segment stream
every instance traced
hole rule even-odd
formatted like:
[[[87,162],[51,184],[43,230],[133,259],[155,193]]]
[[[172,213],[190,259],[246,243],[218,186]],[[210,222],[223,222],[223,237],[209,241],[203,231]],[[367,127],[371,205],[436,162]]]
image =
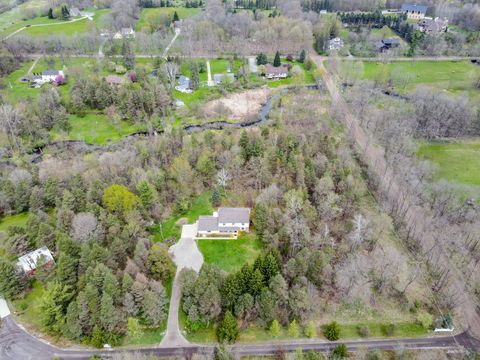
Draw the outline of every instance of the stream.
[[[232,123],[224,120],[218,121],[214,121],[196,125],[194,124],[183,126],[183,130],[187,133],[199,132],[207,130],[221,130],[229,128],[248,128],[258,126],[262,124],[268,120],[275,101],[292,89],[286,88],[278,93],[269,97],[265,103],[261,106],[256,119],[236,123]],[[32,161],[34,163],[38,163],[42,161],[45,148],[49,148],[59,150],[63,149],[67,150],[84,151],[109,151],[123,147],[124,142],[136,137],[144,136],[148,136],[149,132],[145,131],[141,131],[126,136],[120,141],[113,144],[105,145],[99,145],[89,144],[82,140],[63,140],[55,141],[45,145],[35,148],[31,155],[35,155]],[[305,88],[312,90],[318,89],[317,85],[306,85]],[[154,136],[164,133],[164,130],[157,130]]]

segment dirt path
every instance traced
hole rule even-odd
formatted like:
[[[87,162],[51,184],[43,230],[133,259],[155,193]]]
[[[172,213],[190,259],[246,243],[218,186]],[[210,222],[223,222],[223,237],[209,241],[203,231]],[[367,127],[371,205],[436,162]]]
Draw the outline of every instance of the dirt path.
[[[27,73],[29,75],[31,75],[33,71],[33,70],[38,62],[40,58],[41,57],[37,57],[34,61],[33,63],[29,69]]]
[[[432,215],[424,212],[425,210],[416,205],[410,194],[399,184],[393,171],[387,164],[384,157],[384,151],[369,134],[364,131],[358,120],[352,113],[340,93],[334,78],[324,67],[323,62],[324,58],[317,56],[312,56],[319,68],[324,70],[323,80],[332,98],[332,104],[336,105],[341,112],[346,126],[350,131],[371,172],[375,174],[379,181],[379,190],[389,199],[395,199],[394,203],[401,199],[402,203],[398,212],[404,214],[403,219],[408,227],[412,229],[413,237],[418,239],[425,253],[431,253],[433,259],[447,267],[451,271],[452,285],[460,300],[457,304],[457,310],[463,317],[464,325],[472,335],[480,339],[480,317],[477,311],[477,303],[469,292],[464,275],[452,262],[446,248],[433,237],[427,237],[423,235],[429,232],[428,226],[434,223]]]
[[[206,62],[208,78],[207,76],[207,86],[213,86],[215,85],[212,79],[211,71],[210,62],[208,59]]]
[[[174,36],[168,45],[164,50],[163,54],[162,55],[163,58],[166,58],[169,50],[180,34],[181,33],[181,29],[180,28],[176,28],[175,30],[175,34]]]

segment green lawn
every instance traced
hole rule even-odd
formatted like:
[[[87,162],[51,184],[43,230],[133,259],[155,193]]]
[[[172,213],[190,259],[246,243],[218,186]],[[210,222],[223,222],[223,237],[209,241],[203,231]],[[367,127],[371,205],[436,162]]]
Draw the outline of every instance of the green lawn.
[[[24,298],[14,301],[13,303],[15,310],[22,321],[24,321],[26,324],[33,325],[36,330],[41,330],[42,326],[40,321],[41,315],[39,305],[39,301],[43,294],[44,290],[41,284],[35,281],[33,284],[32,290],[27,293]]]
[[[404,322],[394,323],[394,330],[392,336],[388,336],[386,333],[386,329],[390,323],[367,322],[359,324],[340,324],[340,338],[343,339],[360,338],[359,329],[362,327],[367,326],[369,331],[369,337],[417,337],[428,335],[428,331],[419,324],[415,322]]]
[[[99,10],[94,10],[88,11],[94,13],[93,21],[85,19],[68,23],[57,19],[48,19],[48,17],[39,17],[29,20],[16,23],[5,29],[2,33],[3,35],[7,35],[22,27],[27,25],[50,24],[47,26],[33,26],[23,30],[18,34],[34,36],[47,36],[53,34],[64,34],[68,36],[71,36],[77,33],[83,33],[96,26],[100,26],[103,16],[107,14],[112,10],[109,9],[103,9]]]
[[[136,132],[142,130],[140,126],[132,124],[126,121],[119,121],[116,124],[105,115],[101,114],[90,113],[82,117],[75,115],[69,115],[69,121],[72,127],[68,133],[56,131],[52,131],[53,140],[82,140],[89,144],[95,144],[102,145],[117,141],[125,136]]]
[[[438,166],[438,170],[436,174],[438,178],[442,178],[455,183],[470,185],[480,185],[480,139],[469,140],[454,142],[437,142],[425,143],[420,146],[418,152],[418,156],[434,163]]]
[[[173,7],[166,7],[162,8],[146,8],[142,9],[140,16],[135,28],[138,31],[142,30],[144,27],[148,27],[148,23],[147,21],[148,17],[162,14],[166,14],[173,18],[174,11],[176,11],[180,19],[184,19],[195,15],[201,12],[202,8],[195,8]]]
[[[398,73],[409,77],[409,89],[413,89],[416,85],[423,84],[431,85],[440,89],[457,90],[467,90],[471,89],[473,80],[480,72],[480,67],[474,65],[467,61],[404,61],[400,62],[395,62],[387,64],[382,64],[374,62],[364,62],[363,69],[364,67],[363,78],[373,80],[382,72],[392,73]]]
[[[262,245],[254,233],[241,233],[237,240],[198,240],[198,245],[204,257],[205,262],[208,264],[214,264],[220,268],[228,272],[234,272],[238,270],[246,263],[253,263],[261,251]]]
[[[22,21],[27,13],[31,13],[39,15],[42,10],[46,7],[48,2],[45,0],[27,0],[16,7],[10,10],[0,14],[0,35],[7,28],[13,24]]]
[[[25,226],[29,216],[29,215],[28,211],[27,213],[22,213],[9,216],[0,219],[0,232],[6,231],[10,226],[20,226],[24,227]]]
[[[181,233],[181,227],[175,224],[180,218],[186,218],[189,224],[196,221],[200,215],[210,215],[213,211],[211,200],[211,196],[210,192],[205,192],[196,198],[192,203],[188,211],[182,214],[178,214],[171,217],[160,225],[155,225],[150,230],[154,233],[153,242],[161,242],[172,237],[179,238]]]
[[[166,326],[166,320],[163,325],[157,328],[143,328],[143,332],[140,337],[136,339],[132,339],[127,336],[123,338],[122,345],[123,346],[147,345],[159,344],[163,338],[164,333]]]

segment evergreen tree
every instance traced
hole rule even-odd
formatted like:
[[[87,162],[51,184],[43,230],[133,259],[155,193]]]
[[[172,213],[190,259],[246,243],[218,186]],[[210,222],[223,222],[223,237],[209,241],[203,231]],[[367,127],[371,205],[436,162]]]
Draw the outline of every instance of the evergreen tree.
[[[94,347],[98,348],[102,348],[104,344],[105,343],[103,334],[105,333],[103,331],[97,324],[93,329],[91,340],[91,343]]]
[[[298,61],[301,63],[304,63],[305,62],[306,54],[305,50],[303,48],[302,50],[299,57]]]
[[[280,55],[279,51],[277,51],[274,58],[273,65],[275,67],[280,67],[281,63]]]
[[[215,187],[212,192],[211,199],[212,204],[215,208],[216,207],[220,206],[221,202],[221,198],[220,193],[216,187]]]
[[[313,338],[317,336],[316,328],[314,323],[311,319],[310,322],[309,320],[305,329],[305,335],[309,338]]]
[[[217,329],[217,336],[218,340],[222,343],[231,343],[235,342],[235,341],[238,336],[238,330],[237,323],[236,319],[230,311],[227,311],[223,319],[219,325]]]
[[[176,11],[175,11],[173,15],[173,22],[179,21],[180,20],[178,15]]]
[[[73,288],[76,286],[77,278],[78,260],[72,257],[67,253],[61,252],[56,263],[55,270],[57,280],[62,284],[67,285]]]
[[[288,331],[288,335],[291,337],[296,339],[297,338],[300,336],[300,333],[298,325],[295,319],[289,324]]]
[[[117,312],[114,306],[112,297],[108,293],[104,293],[101,300],[100,313],[100,320],[103,329],[107,332],[113,332],[118,322]]]
[[[264,65],[268,63],[268,61],[267,56],[263,53],[259,53],[256,58],[257,65]]]
[[[256,204],[253,212],[253,216],[252,221],[255,228],[256,233],[259,239],[262,240],[264,239],[265,232],[267,228],[268,224],[268,213],[266,208],[264,204],[260,202]]]
[[[199,74],[199,70],[198,65],[196,61],[191,61],[190,66],[190,87],[192,90],[196,90],[198,89],[200,85]]]
[[[48,17],[49,19],[53,19],[54,18],[53,13],[53,9],[51,8],[49,8],[48,13]]]
[[[63,286],[57,282],[50,282],[44,292],[39,305],[41,317],[40,320],[45,329],[50,332],[56,334],[60,334],[64,323],[68,304],[73,295],[70,291],[70,286]]]
[[[67,312],[65,322],[62,332],[66,337],[72,340],[76,341],[80,341],[82,336],[82,328],[79,319],[81,313],[77,301],[73,301],[68,305]]]
[[[154,203],[156,196],[155,190],[152,185],[150,185],[147,181],[143,181],[138,185],[137,189],[141,203],[147,209],[151,208],[151,207]]]
[[[335,341],[339,339],[340,332],[340,328],[337,322],[334,321],[332,322],[326,326],[324,333],[325,337],[329,340],[331,341]]]
[[[269,331],[270,335],[275,338],[277,338],[280,334],[281,331],[281,327],[278,321],[279,320],[275,320],[277,319],[273,320],[270,326]]]
[[[15,266],[4,258],[0,258],[0,294],[4,296],[5,298],[10,299],[14,298],[17,295],[23,290],[24,286],[22,286],[23,282],[20,278],[16,271]]]

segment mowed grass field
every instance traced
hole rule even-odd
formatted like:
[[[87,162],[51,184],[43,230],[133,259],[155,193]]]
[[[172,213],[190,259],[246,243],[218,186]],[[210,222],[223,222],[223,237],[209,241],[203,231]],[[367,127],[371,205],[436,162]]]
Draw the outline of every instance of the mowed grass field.
[[[253,263],[261,251],[262,245],[254,233],[243,233],[239,235],[238,239],[232,240],[197,240],[199,248],[203,255],[206,263],[215,265],[227,272],[234,272],[240,270],[245,263]]]
[[[451,91],[466,90],[471,90],[473,81],[480,73],[480,67],[468,61],[403,61],[384,64],[373,62],[363,62],[363,79],[375,80],[379,73],[399,73],[408,77],[410,81],[407,87],[410,90],[421,84],[430,85],[438,89],[446,89]]]
[[[20,22],[13,25],[4,30],[1,34],[5,36],[27,25],[34,25],[25,29],[15,35],[28,35],[36,37],[39,36],[48,36],[54,34],[63,34],[67,36],[73,36],[73,35],[87,32],[91,29],[97,27],[101,27],[103,17],[112,11],[109,9],[103,9],[88,11],[94,13],[93,21],[85,18],[80,20],[67,22],[56,19],[48,19],[48,17],[39,17],[29,20]],[[41,26],[34,26],[36,25],[43,25]]]
[[[142,130],[142,127],[132,124],[126,121],[121,121],[115,122],[107,117],[106,115],[93,113],[89,113],[84,116],[69,115],[69,121],[72,128],[67,132],[52,131],[52,141],[65,140],[79,140],[84,141],[88,144],[103,145],[111,143],[119,140],[123,137]]]
[[[180,19],[184,19],[195,15],[201,12],[203,10],[200,8],[195,8],[173,7],[164,7],[162,8],[146,8],[142,9],[140,16],[135,28],[138,31],[142,30],[144,27],[148,27],[148,19],[154,17],[155,15],[166,14],[172,18],[175,10]]]
[[[0,35],[6,29],[12,25],[23,20],[27,14],[41,15],[41,13],[46,7],[48,3],[46,0],[29,0],[20,4],[14,8],[1,14],[0,15]]]
[[[445,142],[439,143],[437,142],[425,143],[420,146],[417,154],[420,158],[431,161],[439,167],[436,174],[438,178],[442,178],[454,183],[480,186],[480,138],[453,142]]]

